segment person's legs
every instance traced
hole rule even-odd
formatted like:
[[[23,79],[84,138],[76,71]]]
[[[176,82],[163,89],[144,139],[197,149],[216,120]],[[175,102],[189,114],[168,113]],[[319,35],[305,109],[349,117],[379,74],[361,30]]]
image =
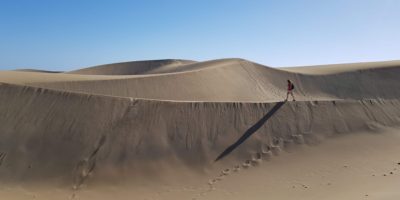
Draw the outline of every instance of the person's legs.
[[[287,91],[287,95],[285,101],[288,101],[289,93],[289,91]]]
[[[295,99],[292,91],[290,91],[290,93],[292,97],[293,101],[297,101]]]

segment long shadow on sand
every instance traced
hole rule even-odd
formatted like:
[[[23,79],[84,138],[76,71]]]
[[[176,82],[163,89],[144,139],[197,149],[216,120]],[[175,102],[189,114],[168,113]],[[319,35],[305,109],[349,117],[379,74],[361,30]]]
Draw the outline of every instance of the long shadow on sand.
[[[267,122],[268,119],[272,116],[282,107],[285,102],[278,102],[268,113],[255,124],[246,131],[235,143],[231,145],[226,149],[217,157],[215,161],[217,161],[223,158],[229,154],[247,139]]]

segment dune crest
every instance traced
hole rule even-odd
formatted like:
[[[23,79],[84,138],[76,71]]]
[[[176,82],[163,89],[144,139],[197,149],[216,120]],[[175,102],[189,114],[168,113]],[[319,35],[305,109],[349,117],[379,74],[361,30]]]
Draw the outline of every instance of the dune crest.
[[[102,95],[127,97],[160,100],[183,101],[247,102],[273,102],[280,101],[285,98],[286,80],[291,79],[296,84],[295,96],[300,100],[308,101],[313,100],[362,99],[375,99],[379,98],[390,99],[398,98],[400,94],[400,87],[398,75],[400,71],[400,67],[396,65],[389,67],[372,67],[374,63],[358,64],[357,67],[364,66],[362,70],[355,70],[349,65],[350,69],[339,73],[315,75],[296,73],[286,71],[261,65],[240,59],[224,59],[218,60],[178,65],[173,71],[159,74],[123,75],[98,75],[58,74],[47,74],[15,72],[0,72],[0,81],[58,90]],[[113,65],[106,65],[106,69],[113,70]],[[160,69],[168,70],[161,65]],[[94,66],[93,71],[99,68]],[[309,71],[314,71],[312,66]],[[115,69],[119,69],[118,63]],[[340,67],[345,68],[347,64]]]

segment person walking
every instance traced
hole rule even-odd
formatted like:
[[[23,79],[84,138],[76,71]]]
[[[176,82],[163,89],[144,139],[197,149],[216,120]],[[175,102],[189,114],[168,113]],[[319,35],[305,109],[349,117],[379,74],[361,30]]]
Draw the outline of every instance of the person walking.
[[[293,94],[294,86],[294,84],[289,80],[287,80],[287,96],[285,100],[286,101],[288,101],[289,95],[289,93],[292,97],[294,102],[295,101],[296,101]]]

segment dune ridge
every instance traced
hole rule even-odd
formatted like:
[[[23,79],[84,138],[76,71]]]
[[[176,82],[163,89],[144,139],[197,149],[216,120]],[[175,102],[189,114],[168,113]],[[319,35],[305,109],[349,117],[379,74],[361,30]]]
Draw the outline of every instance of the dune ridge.
[[[367,70],[345,72],[318,76],[288,72],[237,59],[227,59],[191,64],[197,66],[196,70],[147,76],[136,76],[113,79],[82,80],[49,82],[40,82],[28,83],[32,86],[62,90],[83,92],[97,94],[138,98],[166,100],[187,101],[245,101],[260,102],[267,101],[271,102],[280,101],[285,97],[286,80],[291,79],[296,85],[295,94],[299,100],[357,99],[370,98],[383,98],[388,99],[400,97],[399,79],[397,75],[400,71],[400,67],[379,68]],[[372,82],[377,84],[370,84]]]

